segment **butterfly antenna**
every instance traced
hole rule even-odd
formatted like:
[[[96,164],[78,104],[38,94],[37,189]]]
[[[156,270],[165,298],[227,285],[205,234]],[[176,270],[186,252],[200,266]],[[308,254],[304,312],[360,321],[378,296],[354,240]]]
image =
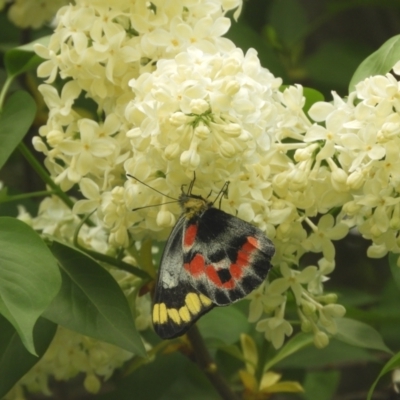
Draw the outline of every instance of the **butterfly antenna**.
[[[186,194],[190,196],[192,192],[193,186],[194,188],[194,183],[196,179],[196,175],[195,172],[193,172],[194,176],[192,181],[189,184],[188,189],[186,193]],[[181,187],[181,192],[184,193],[184,189],[183,188],[188,185],[187,184],[183,184]]]
[[[127,174],[125,175],[136,180],[140,183],[156,192],[163,196],[164,196],[171,199],[175,201],[179,201],[179,200],[165,194],[161,192],[153,187],[152,187],[144,182],[133,176],[129,174]],[[166,204],[170,204],[168,203],[163,203]],[[141,208],[145,208],[147,207],[143,207]],[[171,201],[170,203],[172,203]]]
[[[196,174],[194,170],[193,173],[193,179],[190,184],[188,194],[191,194],[192,193],[192,189],[193,189],[196,178]]]
[[[228,192],[228,188],[230,183],[231,182],[227,181],[225,183],[218,194],[213,202],[214,205],[218,200],[219,198],[219,208],[221,208],[221,205],[223,196],[227,197]]]
[[[151,205],[145,206],[134,208],[130,211],[135,211],[147,208],[155,207],[164,205],[169,204],[175,203],[178,201],[176,200],[172,201],[171,201],[158,204]]]

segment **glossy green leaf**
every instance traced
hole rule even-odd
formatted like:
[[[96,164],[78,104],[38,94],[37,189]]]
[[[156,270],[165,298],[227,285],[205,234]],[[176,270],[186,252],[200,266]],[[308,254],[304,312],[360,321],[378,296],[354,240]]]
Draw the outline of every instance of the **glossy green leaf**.
[[[136,328],[132,314],[126,298],[114,278],[94,260],[78,250],[58,242],[53,242],[50,248],[54,255],[58,259],[62,272],[62,287],[55,299],[43,315],[52,321],[75,331],[115,345],[142,356],[147,356],[143,345],[142,340]]]
[[[361,81],[370,76],[377,75],[384,75],[390,71],[398,60],[400,60],[400,35],[396,35],[385,42],[382,46],[363,61],[359,66],[351,79],[349,86],[349,91],[354,90],[356,84]]]
[[[272,366],[281,361],[287,357],[312,344],[313,342],[313,335],[306,333],[299,333],[294,336],[279,350],[277,354],[264,365],[264,371],[270,370]]]
[[[398,255],[391,253],[390,252],[389,258],[389,262],[390,268],[394,281],[395,282],[397,287],[400,289],[400,268],[397,264]]]
[[[335,338],[351,345],[371,349],[380,350],[388,353],[392,353],[390,349],[385,344],[381,335],[373,328],[371,326],[359,321],[347,318],[335,318],[338,330]]]
[[[49,38],[48,36],[37,41],[21,46],[9,50],[5,53],[4,60],[6,70],[9,76],[14,77],[22,73],[32,70],[36,69],[39,64],[44,60],[37,55],[36,55],[33,49],[33,45],[40,42],[44,44],[48,42]]]
[[[38,354],[38,358],[27,351],[18,334],[10,323],[4,317],[0,315],[0,399],[13,387],[15,383],[29,371],[40,359],[43,356],[55,335],[57,326],[44,318],[39,318],[34,328],[33,333],[35,347]]]
[[[322,349],[318,349],[312,345],[306,348],[303,348],[287,357],[277,364],[276,368],[293,368],[302,369],[306,367],[309,368],[319,369],[331,366],[337,364],[349,363],[352,364],[356,363],[363,364],[370,362],[379,362],[379,357],[362,348],[353,346],[339,341],[332,338],[330,341],[328,346]]]
[[[38,318],[51,302],[59,290],[61,283],[60,273],[55,259],[38,234],[26,224],[14,218],[8,217],[0,217],[0,311],[11,323],[17,331],[29,352],[36,355],[32,334],[33,328]]]
[[[13,94],[6,102],[2,112],[0,115],[0,169],[1,169],[28,131],[34,119],[36,112],[36,105],[32,97],[27,92],[19,91]]]
[[[202,335],[206,339],[217,339],[226,344],[232,344],[239,340],[240,334],[249,330],[249,324],[245,315],[234,307],[217,307],[201,318],[197,323]]]
[[[387,373],[397,368],[400,368],[400,353],[397,353],[388,361],[382,369],[377,378],[374,382],[369,391],[368,394],[367,400],[371,400],[375,388],[381,377],[385,375]]]

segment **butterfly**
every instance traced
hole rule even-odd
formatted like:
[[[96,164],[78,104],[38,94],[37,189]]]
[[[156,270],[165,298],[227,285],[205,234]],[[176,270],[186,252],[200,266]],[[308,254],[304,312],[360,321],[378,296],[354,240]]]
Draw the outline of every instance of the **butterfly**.
[[[192,194],[194,179],[185,194],[183,190],[178,201],[183,211],[167,241],[161,259],[153,302],[152,319],[155,332],[163,339],[171,339],[182,335],[203,315],[216,306],[226,306],[243,298],[255,289],[264,281],[271,266],[270,262],[275,250],[274,245],[260,229],[241,219],[214,207],[215,200],[211,202],[201,196]],[[219,194],[226,194],[229,182],[227,182]]]

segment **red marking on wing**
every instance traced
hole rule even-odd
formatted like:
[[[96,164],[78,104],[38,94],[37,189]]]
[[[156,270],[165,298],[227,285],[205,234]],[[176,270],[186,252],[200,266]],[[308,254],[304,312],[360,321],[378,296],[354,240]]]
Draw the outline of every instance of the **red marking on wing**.
[[[244,272],[243,270],[251,265],[251,256],[254,251],[258,248],[258,240],[254,237],[249,236],[243,246],[239,249],[237,257],[236,263],[230,266],[230,271],[232,278],[239,281],[242,277]]]
[[[208,265],[205,270],[206,274],[206,275],[216,286],[227,289],[232,289],[235,285],[235,281],[232,279],[223,283],[220,278],[217,272],[218,270],[213,267],[212,265]]]
[[[193,277],[198,278],[204,273],[208,279],[218,287],[226,289],[233,289],[236,285],[236,281],[241,280],[244,274],[244,269],[251,266],[251,257],[255,250],[257,250],[259,246],[258,240],[254,237],[249,236],[244,244],[238,251],[236,262],[230,265],[229,270],[231,277],[228,281],[222,282],[218,272],[220,269],[215,267],[215,265],[205,265],[205,261],[203,256],[197,253],[190,263],[185,263],[184,267]]]
[[[186,263],[185,262],[184,267],[192,276],[196,278],[198,277],[205,272],[205,261],[203,256],[197,253],[190,263]]]
[[[183,245],[185,249],[189,249],[192,247],[196,237],[198,228],[197,224],[192,224],[188,226],[184,234]]]

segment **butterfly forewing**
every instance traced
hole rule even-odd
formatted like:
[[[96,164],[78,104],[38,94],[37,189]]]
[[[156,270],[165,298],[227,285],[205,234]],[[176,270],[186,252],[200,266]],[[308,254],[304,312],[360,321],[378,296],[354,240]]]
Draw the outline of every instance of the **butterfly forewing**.
[[[166,245],[161,261],[155,292],[152,318],[155,331],[162,339],[170,339],[181,335],[186,332],[195,321],[202,315],[213,307],[211,300],[194,289],[191,285],[183,268],[183,257],[182,244],[185,220],[183,215],[177,223],[171,233]]]
[[[271,266],[270,261],[275,251],[272,242],[266,238],[262,231],[250,224],[240,219],[213,207],[211,203],[199,196],[183,194],[179,200],[184,211],[168,238],[161,261],[154,299],[153,310],[153,323],[155,330],[162,339],[169,339],[184,334],[196,320],[215,306],[225,306],[243,298],[263,282]]]
[[[234,302],[244,297],[257,287],[264,281],[271,266],[270,261],[274,253],[274,247],[272,243],[259,229],[240,219],[215,208],[209,208],[199,218],[186,222],[185,232],[196,232],[195,239],[190,247],[184,247],[184,269],[192,286],[198,291],[211,299],[215,305],[223,306]]]

